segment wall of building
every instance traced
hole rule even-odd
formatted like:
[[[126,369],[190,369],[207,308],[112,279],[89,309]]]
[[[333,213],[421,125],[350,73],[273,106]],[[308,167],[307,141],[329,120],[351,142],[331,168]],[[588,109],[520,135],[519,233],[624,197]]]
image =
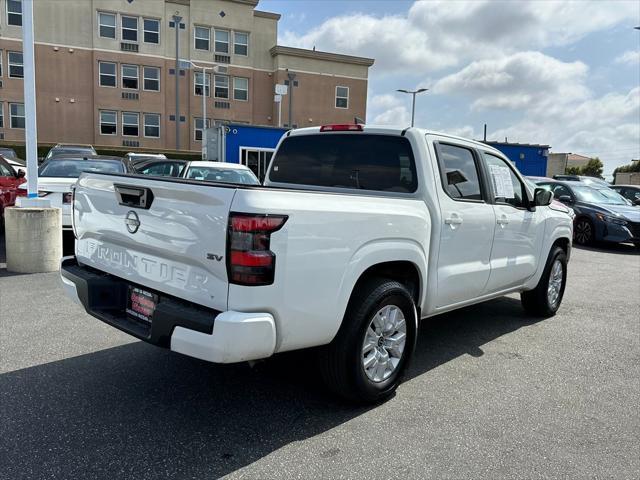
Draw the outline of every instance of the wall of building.
[[[640,185],[640,172],[620,172],[615,175],[614,184],[619,185]]]
[[[546,176],[547,172],[547,162],[548,146],[511,144],[507,144],[494,142],[484,142],[499,150],[509,158],[523,175],[532,176]]]
[[[207,119],[267,126],[278,126],[277,105],[274,101],[274,85],[286,81],[286,68],[297,72],[298,87],[294,90],[293,123],[288,119],[288,97],[284,97],[282,122],[303,126],[353,121],[355,116],[365,118],[368,68],[373,61],[336,55],[302,50],[289,54],[275,53],[279,15],[254,10],[256,0],[139,0],[130,3],[126,0],[58,0],[35,2],[36,60],[36,80],[39,142],[81,142],[107,147],[121,147],[132,140],[142,148],[170,149],[176,146],[176,121],[180,121],[180,147],[184,150],[199,151],[202,145],[194,136],[196,118],[202,118],[202,97],[194,94],[194,70],[183,65],[178,73],[179,85],[180,113],[175,113],[175,34],[180,31],[180,57],[210,67],[215,64],[214,41],[216,28],[230,31],[229,99],[214,99],[214,85],[207,100]],[[7,77],[7,51],[21,51],[21,27],[7,26],[6,1],[0,0],[0,47],[3,70],[0,97],[6,126],[0,130],[8,143],[24,141],[24,130],[9,128],[9,102],[23,102],[23,81]],[[121,15],[138,16],[138,52],[122,51]],[[98,12],[113,13],[117,16],[116,39],[99,37]],[[99,122],[99,110],[116,111],[118,116],[118,131],[116,135],[101,135]],[[117,63],[117,87],[99,86],[99,61]],[[160,67],[160,92],[145,91],[142,87],[143,66]],[[122,87],[121,69],[123,64],[139,66],[139,88],[133,92]],[[139,113],[139,136],[134,138],[122,136],[122,112]],[[160,114],[160,139],[144,137],[143,113]],[[158,20],[160,27],[159,44],[143,42],[143,22],[145,18]],[[194,26],[211,27],[210,51],[196,50],[194,43]],[[235,31],[249,33],[249,48],[246,56],[233,53],[233,35]],[[233,95],[233,77],[248,79],[248,100],[234,100]],[[336,108],[335,97],[337,86],[349,87],[349,108]],[[177,11],[183,18],[184,29],[169,28],[169,20]],[[126,93],[137,93],[137,98],[127,98]]]

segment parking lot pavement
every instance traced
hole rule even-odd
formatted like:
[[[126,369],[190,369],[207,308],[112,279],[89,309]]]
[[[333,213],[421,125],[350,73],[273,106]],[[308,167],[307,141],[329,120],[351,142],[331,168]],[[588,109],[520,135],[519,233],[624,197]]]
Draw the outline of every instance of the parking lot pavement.
[[[336,401],[322,390],[307,355],[284,355],[251,369],[247,365],[215,366],[175,354],[137,341],[99,322],[65,299],[55,274],[9,275],[0,261],[1,372],[0,377],[0,479],[103,479],[216,478],[433,478],[638,478],[640,465],[640,257],[630,247],[610,249],[574,249],[564,303],[556,318],[540,321],[525,317],[516,297],[507,297],[423,322],[415,358],[406,381],[391,400],[377,407],[357,408]]]

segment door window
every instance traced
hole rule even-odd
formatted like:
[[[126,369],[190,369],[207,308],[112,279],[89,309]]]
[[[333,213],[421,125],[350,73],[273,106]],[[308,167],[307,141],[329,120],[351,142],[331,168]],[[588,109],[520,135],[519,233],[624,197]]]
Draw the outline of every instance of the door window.
[[[497,203],[505,203],[513,206],[517,208],[526,208],[526,203],[525,199],[526,191],[523,184],[505,160],[492,154],[484,153],[484,157],[488,167],[489,175],[491,178],[494,198]]]
[[[0,177],[13,177],[14,175],[10,168],[3,163],[0,163]]]
[[[446,144],[438,144],[437,149],[439,164],[443,187],[448,195],[455,200],[472,200],[481,201],[482,197],[478,171],[473,152],[469,149],[463,147]]]

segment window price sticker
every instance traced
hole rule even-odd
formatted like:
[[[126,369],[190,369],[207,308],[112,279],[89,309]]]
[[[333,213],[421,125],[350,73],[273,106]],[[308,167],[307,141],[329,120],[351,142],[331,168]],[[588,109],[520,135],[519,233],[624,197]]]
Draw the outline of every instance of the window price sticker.
[[[490,171],[496,193],[495,194],[496,197],[512,199],[515,198],[514,188],[511,179],[511,173],[508,167],[497,165],[490,165]]]

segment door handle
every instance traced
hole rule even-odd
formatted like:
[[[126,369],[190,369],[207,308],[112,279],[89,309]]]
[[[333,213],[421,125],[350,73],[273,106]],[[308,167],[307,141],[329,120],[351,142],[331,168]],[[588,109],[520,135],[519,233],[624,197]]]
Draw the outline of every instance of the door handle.
[[[457,214],[456,213],[452,213],[450,217],[445,218],[444,223],[445,221],[445,224],[449,225],[453,228],[457,228],[455,227],[463,223],[463,219]]]
[[[498,225],[499,225],[502,227],[503,227],[509,223],[509,219],[504,215],[502,216],[496,220]]]

